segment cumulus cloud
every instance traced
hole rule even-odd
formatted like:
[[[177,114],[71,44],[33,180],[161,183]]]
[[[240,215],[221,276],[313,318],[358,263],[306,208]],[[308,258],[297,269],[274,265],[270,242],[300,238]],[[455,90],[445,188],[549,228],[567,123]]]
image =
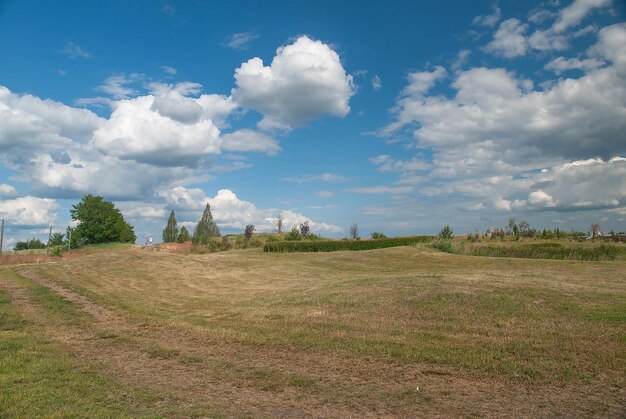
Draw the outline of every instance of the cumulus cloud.
[[[13,186],[6,184],[2,183],[4,184],[0,184],[0,197],[4,199],[9,198],[15,197],[17,195],[17,191],[16,190]]]
[[[263,133],[247,129],[243,129],[222,135],[222,149],[227,151],[238,152],[255,152],[264,153],[270,155],[276,155],[281,149],[277,142],[271,137]]]
[[[149,95],[117,102],[111,116],[102,127],[95,131],[93,137],[94,146],[103,153],[129,160],[160,166],[177,166],[192,165],[202,156],[219,153],[221,141],[219,137],[220,131],[210,119],[200,117],[203,109],[194,101],[183,104],[190,106],[167,107],[162,104],[158,107],[155,96]]]
[[[235,193],[228,189],[220,189],[214,197],[207,197],[202,189],[190,189],[180,186],[165,191],[160,194],[170,206],[177,210],[188,211],[195,211],[194,216],[199,218],[199,213],[208,202],[211,206],[212,214],[218,225],[222,228],[241,230],[248,224],[254,224],[258,232],[273,232],[276,228],[279,214],[283,221],[283,225],[287,227],[307,221],[313,231],[328,233],[338,233],[344,230],[337,226],[313,220],[301,214],[291,210],[267,209],[258,208],[254,203],[239,199]]]
[[[491,27],[495,26],[499,22],[501,18],[501,10],[497,1],[493,5],[493,13],[488,15],[484,15],[476,16],[473,20],[473,24],[482,26]]]
[[[586,73],[576,78],[561,78],[537,90],[531,81],[501,68],[474,68],[459,72],[450,84],[452,95],[428,95],[433,80],[441,80],[429,72],[419,73],[429,81],[416,89],[411,80],[394,108],[396,120],[380,131],[384,135],[392,135],[404,127],[414,127],[415,147],[432,151],[432,160],[424,172],[405,171],[403,166],[385,154],[370,160],[384,171],[399,173],[399,179],[390,188],[421,184],[418,192],[423,195],[465,196],[470,198],[470,206],[496,210],[559,211],[622,208],[626,197],[623,157],[626,153],[626,88],[626,42],[626,24],[617,24],[600,29],[597,43],[587,51],[589,58],[553,59],[545,68],[558,72],[573,68],[583,69]],[[384,192],[383,188],[370,190]]]
[[[136,73],[127,75],[125,74],[117,74],[109,77],[100,85],[95,90],[108,94],[115,99],[124,99],[139,93],[135,88],[130,87],[130,85],[134,84],[144,79],[143,75]]]
[[[515,18],[505,20],[501,23],[498,29],[494,34],[492,41],[485,47],[486,50],[495,54],[508,58],[518,57],[526,54],[528,44],[524,34],[528,28],[528,25]]]
[[[232,90],[232,95],[236,102],[246,108],[254,109],[263,114],[264,118],[258,125],[265,130],[278,128],[287,129],[304,124],[325,114],[342,117],[350,113],[349,100],[354,93],[352,76],[347,74],[342,65],[338,54],[328,45],[305,36],[301,36],[292,44],[278,48],[270,66],[264,66],[262,59],[255,57],[242,64],[235,72],[236,88]]]
[[[56,221],[57,215],[55,211],[59,209],[59,205],[53,199],[45,199],[28,196],[4,200],[0,201],[0,217],[5,219],[6,224],[21,226],[45,226],[52,225]]]
[[[33,151],[35,150],[62,151],[76,142],[83,143],[88,142],[93,131],[103,124],[104,120],[92,112],[84,109],[77,109],[52,100],[44,100],[28,94],[21,95],[13,93],[6,87],[0,85],[0,153],[6,153],[11,150],[17,149]],[[4,154],[10,161],[21,160],[25,157],[20,153]]]
[[[545,65],[544,68],[552,71],[557,75],[570,70],[581,70],[586,71],[603,66],[605,63],[604,61],[596,58],[582,59],[578,58],[574,58],[556,57]]]
[[[574,0],[571,4],[561,10],[557,19],[552,27],[555,32],[562,32],[573,26],[580,24],[583,19],[595,9],[600,8],[607,7],[612,4],[612,0]]]

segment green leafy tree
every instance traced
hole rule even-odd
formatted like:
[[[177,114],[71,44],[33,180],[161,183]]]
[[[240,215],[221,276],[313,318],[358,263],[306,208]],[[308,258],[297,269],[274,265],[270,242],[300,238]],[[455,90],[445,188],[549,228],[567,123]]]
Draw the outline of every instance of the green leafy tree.
[[[170,216],[169,216],[166,227],[163,229],[162,236],[163,242],[176,242],[178,237],[178,230],[177,223],[174,210],[171,210]]]
[[[198,222],[192,238],[193,245],[203,244],[207,246],[212,237],[221,237],[219,229],[215,222],[214,222],[209,203],[207,203],[201,218]]]
[[[105,201],[103,197],[90,195],[84,196],[80,203],[73,205],[70,211],[72,219],[79,222],[78,226],[74,230],[80,239],[82,244],[93,244],[115,242],[134,242],[136,238],[133,227],[127,223],[119,210],[111,202]]]
[[[372,232],[371,235],[372,239],[383,239],[388,237],[384,234],[380,232]]]
[[[186,242],[191,241],[191,237],[188,231],[185,226],[182,226],[176,240],[178,243],[182,243]]]
[[[55,233],[51,236],[50,241],[50,246],[59,246],[63,245],[64,239],[64,235],[61,233]]]
[[[298,226],[294,225],[289,233],[285,236],[285,240],[290,241],[298,241],[302,239],[301,233],[300,232],[298,228]]]
[[[453,238],[454,234],[452,228],[448,225],[447,225],[442,228],[442,230],[438,233],[438,237],[441,239],[448,240]]]
[[[41,241],[41,240],[34,238],[33,239],[22,241],[17,242],[14,247],[14,250],[18,251],[21,250],[44,249],[46,248],[46,244]]]

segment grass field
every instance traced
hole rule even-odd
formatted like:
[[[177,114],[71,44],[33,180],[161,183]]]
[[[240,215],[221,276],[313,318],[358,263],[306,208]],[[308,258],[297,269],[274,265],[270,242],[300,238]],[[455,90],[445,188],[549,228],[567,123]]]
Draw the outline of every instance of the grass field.
[[[626,261],[600,262],[478,257],[444,253],[425,245],[356,252],[272,254],[257,248],[201,255],[155,252],[129,247],[112,247],[54,263],[0,266],[0,417],[83,416],[245,416],[260,417],[465,416],[623,416],[626,412]]]

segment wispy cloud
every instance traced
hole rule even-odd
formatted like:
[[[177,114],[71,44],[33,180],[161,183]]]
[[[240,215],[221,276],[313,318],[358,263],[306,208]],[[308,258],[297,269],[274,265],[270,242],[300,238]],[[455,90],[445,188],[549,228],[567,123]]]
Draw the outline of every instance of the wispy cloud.
[[[282,181],[298,183],[305,183],[309,182],[320,181],[330,183],[337,183],[344,182],[348,179],[343,176],[335,174],[329,173],[325,173],[318,175],[304,175],[296,177],[285,177],[281,179]]]
[[[242,32],[240,33],[235,33],[227,37],[225,41],[224,40],[224,45],[232,49],[241,50],[246,49],[251,42],[259,37],[258,33],[252,32]]]
[[[377,75],[375,75],[372,79],[372,88],[376,91],[380,90],[382,87],[382,83],[380,77]]]
[[[177,74],[177,69],[173,67],[169,66],[161,66],[161,69],[167,74],[173,76]]]
[[[82,58],[88,59],[93,57],[93,54],[72,42],[68,42],[62,52],[71,59]]]

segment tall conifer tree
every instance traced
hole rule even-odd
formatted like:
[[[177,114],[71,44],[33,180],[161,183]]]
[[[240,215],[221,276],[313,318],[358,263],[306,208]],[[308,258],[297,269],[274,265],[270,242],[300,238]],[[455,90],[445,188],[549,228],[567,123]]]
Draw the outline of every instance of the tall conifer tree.
[[[163,242],[176,242],[178,235],[178,230],[177,223],[174,210],[172,209],[166,226],[163,230],[162,236]]]

